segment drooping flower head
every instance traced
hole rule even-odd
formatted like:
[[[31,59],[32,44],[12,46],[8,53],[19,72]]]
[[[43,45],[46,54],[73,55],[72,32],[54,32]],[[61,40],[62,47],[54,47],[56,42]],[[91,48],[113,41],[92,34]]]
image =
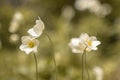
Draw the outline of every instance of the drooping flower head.
[[[21,38],[22,42],[22,43],[20,47],[20,50],[24,51],[27,55],[28,54],[32,52],[37,53],[37,49],[39,45],[39,40],[36,39],[32,37],[28,36],[24,36]]]
[[[86,51],[97,50],[97,47],[100,43],[101,45],[101,42],[97,40],[98,39],[94,36],[88,37],[90,36],[86,33],[82,33],[79,38],[72,38],[69,44],[69,45],[72,50],[72,52],[77,53],[83,53],[83,52],[86,48]]]
[[[40,18],[38,19],[40,20],[36,20],[36,24],[32,27],[34,28],[29,29],[28,32],[32,37],[38,38],[42,33],[44,29],[44,24]]]

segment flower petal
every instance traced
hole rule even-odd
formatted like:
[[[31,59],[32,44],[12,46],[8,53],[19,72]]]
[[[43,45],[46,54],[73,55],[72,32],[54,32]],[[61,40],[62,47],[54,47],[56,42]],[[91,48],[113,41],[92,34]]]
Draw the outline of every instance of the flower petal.
[[[27,54],[31,53],[33,50],[32,48],[29,48],[25,45],[21,45],[20,48],[20,50],[25,52]]]
[[[91,36],[90,39],[92,41],[96,41],[98,39],[94,36]]]
[[[72,38],[70,44],[70,45],[74,46],[79,45],[79,39],[77,38]]]
[[[70,43],[69,43],[69,45],[72,50],[72,52],[74,52],[74,53],[83,53],[84,50],[85,50],[85,48],[86,48],[86,51],[97,50],[97,46],[102,43],[101,42],[97,40],[97,38],[94,36],[89,37],[89,35],[87,33],[83,33],[79,36],[79,38],[72,38]],[[87,48],[86,47],[87,47]]]
[[[92,46],[95,47],[99,45],[100,44],[102,43],[99,41],[92,41]]]
[[[80,38],[72,38],[70,43],[69,44],[70,48],[71,48],[73,53],[83,53],[84,49],[85,49],[85,45],[78,39]]]
[[[29,29],[28,32],[30,35],[36,38],[40,36],[42,33],[44,29],[44,23],[40,20],[36,20],[36,24],[32,27],[34,28]]]
[[[22,39],[22,45],[20,46],[20,50],[26,52],[24,53],[28,54],[32,52],[35,52],[36,54],[37,50],[37,49],[39,45],[39,40],[36,39],[32,37],[28,36],[24,36],[20,39]],[[31,46],[32,43],[32,48]]]
[[[89,39],[89,35],[86,33],[82,33],[79,38],[79,39],[84,40],[88,40]]]
[[[36,38],[40,36],[40,34],[38,35],[33,28],[32,28],[28,30],[28,33],[32,36]]]
[[[27,41],[31,38],[28,36],[25,36],[21,37],[22,44],[23,43],[29,42]]]
[[[23,50],[26,52],[24,53],[28,54],[34,51],[32,50],[34,49],[27,48]]]

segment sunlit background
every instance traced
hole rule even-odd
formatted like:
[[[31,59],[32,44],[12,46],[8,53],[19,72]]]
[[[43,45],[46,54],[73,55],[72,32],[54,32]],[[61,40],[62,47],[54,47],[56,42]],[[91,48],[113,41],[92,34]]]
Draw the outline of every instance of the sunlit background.
[[[21,36],[26,35],[28,35],[27,30],[34,26],[35,24],[35,20],[38,19],[38,15],[44,23],[45,25],[45,31],[48,33],[52,40],[54,47],[54,51],[52,51],[51,46],[49,40],[45,34],[42,34],[39,39],[40,41],[40,45],[38,49],[39,51],[37,55],[38,60],[38,64],[39,80],[55,80],[55,67],[53,63],[52,57],[52,53],[54,52],[58,70],[60,80],[81,80],[81,69],[82,65],[81,60],[81,54],[77,54],[73,53],[72,52],[68,45],[70,41],[70,39],[74,37],[78,37],[83,32],[87,33],[91,36],[95,36],[101,41],[101,45],[98,46],[98,50],[96,51],[92,51],[87,54],[87,62],[91,80],[120,80],[120,44],[120,0],[1,0],[0,3],[0,80],[35,80],[35,65],[34,61],[33,54],[26,55],[24,52],[20,51],[19,47],[21,44]]]

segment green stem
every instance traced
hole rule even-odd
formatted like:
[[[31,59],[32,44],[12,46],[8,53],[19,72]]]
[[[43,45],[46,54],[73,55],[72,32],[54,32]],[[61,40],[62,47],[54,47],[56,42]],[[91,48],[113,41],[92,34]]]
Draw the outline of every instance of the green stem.
[[[86,59],[86,48],[88,47],[86,47],[83,52],[82,57],[82,80],[84,80],[84,68],[87,72],[88,78],[88,80],[90,80],[90,75],[89,74],[88,67]],[[84,60],[85,60],[85,61],[84,62]]]
[[[84,80],[84,53],[83,51],[82,58],[82,80]]]
[[[86,65],[86,48],[87,48],[86,46],[82,54],[82,80],[84,80],[85,79],[84,72]],[[85,62],[84,60],[85,58]]]
[[[37,61],[37,57],[35,53],[33,53],[35,61],[36,69],[36,80],[38,80],[38,72]]]
[[[56,76],[56,80],[59,80],[58,76],[58,72],[56,62],[54,54],[54,52],[52,54],[52,58],[55,66]],[[49,35],[45,32],[44,32],[46,36],[47,36],[49,40],[51,45],[52,51],[54,51],[54,50],[53,44],[51,39]]]
[[[88,80],[90,80],[89,71],[88,72],[88,67],[86,59],[86,51],[85,53],[85,64],[88,77]]]

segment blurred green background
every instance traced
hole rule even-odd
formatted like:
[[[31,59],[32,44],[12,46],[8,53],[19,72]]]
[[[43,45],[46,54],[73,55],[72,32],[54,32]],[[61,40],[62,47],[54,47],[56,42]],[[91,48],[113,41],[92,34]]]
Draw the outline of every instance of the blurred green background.
[[[57,64],[60,80],[81,80],[81,66],[82,68],[81,59],[81,54],[76,54],[72,53],[70,47],[69,49],[68,42],[69,44],[71,38],[76,37],[78,37],[81,33],[85,32],[89,34],[91,36],[95,36],[101,41],[101,45],[98,46],[98,50],[96,51],[92,51],[87,54],[87,62],[91,80],[120,80],[120,68],[119,70],[120,64],[120,58],[119,60],[120,52],[120,0],[1,0],[0,3],[0,80],[35,80],[35,65],[34,61],[33,54],[27,55],[23,52],[19,50],[19,46],[21,45],[21,36],[28,35],[26,31],[35,25],[35,20],[38,19],[38,15],[42,19],[45,25],[45,31],[48,33],[52,40],[54,47],[54,52]],[[51,56],[53,52],[51,48],[50,43],[48,39],[44,33],[39,39],[40,41],[39,51],[37,55],[38,61],[39,76],[39,80],[55,80],[55,68],[52,60],[52,56]]]

